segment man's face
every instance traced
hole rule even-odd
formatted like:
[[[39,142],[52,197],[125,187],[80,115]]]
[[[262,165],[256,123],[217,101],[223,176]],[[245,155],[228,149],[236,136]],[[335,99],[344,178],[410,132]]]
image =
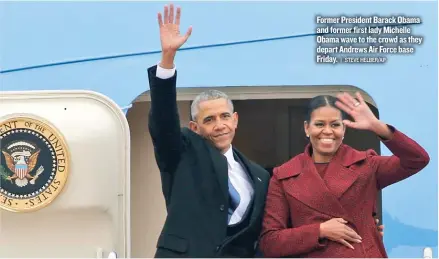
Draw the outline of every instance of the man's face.
[[[222,98],[218,99],[204,101],[199,104],[199,110],[195,122],[190,121],[190,127],[193,131],[207,139],[213,143],[215,147],[223,153],[228,149],[233,140],[238,122],[238,116],[236,112],[232,114],[231,108],[226,99]]]

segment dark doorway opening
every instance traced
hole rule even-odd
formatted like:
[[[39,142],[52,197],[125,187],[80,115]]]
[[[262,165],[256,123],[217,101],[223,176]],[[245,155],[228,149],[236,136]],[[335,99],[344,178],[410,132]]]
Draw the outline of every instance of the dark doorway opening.
[[[305,135],[304,128],[304,124],[306,109],[309,99],[259,99],[257,100],[234,100],[234,106],[239,115],[239,122],[235,139],[233,144],[247,156],[254,161],[263,167],[272,174],[273,168],[280,165],[296,155],[303,152],[308,141]],[[356,149],[361,150],[373,149],[380,155],[380,141],[372,132],[362,131],[348,128],[343,142]],[[379,192],[376,207],[376,214],[382,223],[382,200],[381,192]],[[379,114],[377,108],[369,103],[369,106],[374,114],[379,118]]]

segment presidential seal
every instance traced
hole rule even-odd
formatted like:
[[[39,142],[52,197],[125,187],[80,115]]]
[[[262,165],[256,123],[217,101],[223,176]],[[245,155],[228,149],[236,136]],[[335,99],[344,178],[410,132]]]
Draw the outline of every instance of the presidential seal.
[[[17,212],[26,212],[38,210],[46,206],[50,203],[60,194],[67,180],[69,168],[69,154],[67,146],[63,136],[52,126],[47,122],[31,117],[17,116],[0,122],[0,208],[10,211]]]

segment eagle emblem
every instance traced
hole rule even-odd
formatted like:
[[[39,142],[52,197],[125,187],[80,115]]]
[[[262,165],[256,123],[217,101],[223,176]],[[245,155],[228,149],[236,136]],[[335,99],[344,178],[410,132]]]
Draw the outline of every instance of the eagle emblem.
[[[41,165],[33,176],[31,174],[35,168],[37,164],[39,155],[41,150],[37,149],[34,144],[23,141],[19,141],[10,144],[6,150],[2,150],[3,155],[4,155],[7,168],[12,172],[4,179],[11,181],[12,184],[15,179],[15,184],[19,187],[24,187],[29,183],[29,179],[31,184],[34,184],[40,174],[43,172],[44,168]],[[6,151],[11,149],[12,153]]]
[[[9,115],[2,120],[0,119],[0,209],[3,209],[14,212],[29,212],[41,209],[49,205],[62,191],[68,177],[70,161],[70,157],[69,150],[63,135],[49,122],[44,119],[32,114],[20,114],[18,115]]]

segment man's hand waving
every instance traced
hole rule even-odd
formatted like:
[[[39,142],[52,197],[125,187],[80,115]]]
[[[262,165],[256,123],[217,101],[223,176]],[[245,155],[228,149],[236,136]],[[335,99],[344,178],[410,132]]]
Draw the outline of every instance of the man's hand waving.
[[[158,20],[160,32],[160,36],[162,51],[162,58],[161,67],[166,68],[172,68],[175,55],[176,51],[185,43],[191,34],[192,30],[192,27],[189,27],[185,35],[180,35],[180,27],[181,9],[179,6],[176,10],[175,20],[174,17],[174,7],[172,3],[168,8],[167,4],[164,8],[164,18],[161,13],[158,13]]]

